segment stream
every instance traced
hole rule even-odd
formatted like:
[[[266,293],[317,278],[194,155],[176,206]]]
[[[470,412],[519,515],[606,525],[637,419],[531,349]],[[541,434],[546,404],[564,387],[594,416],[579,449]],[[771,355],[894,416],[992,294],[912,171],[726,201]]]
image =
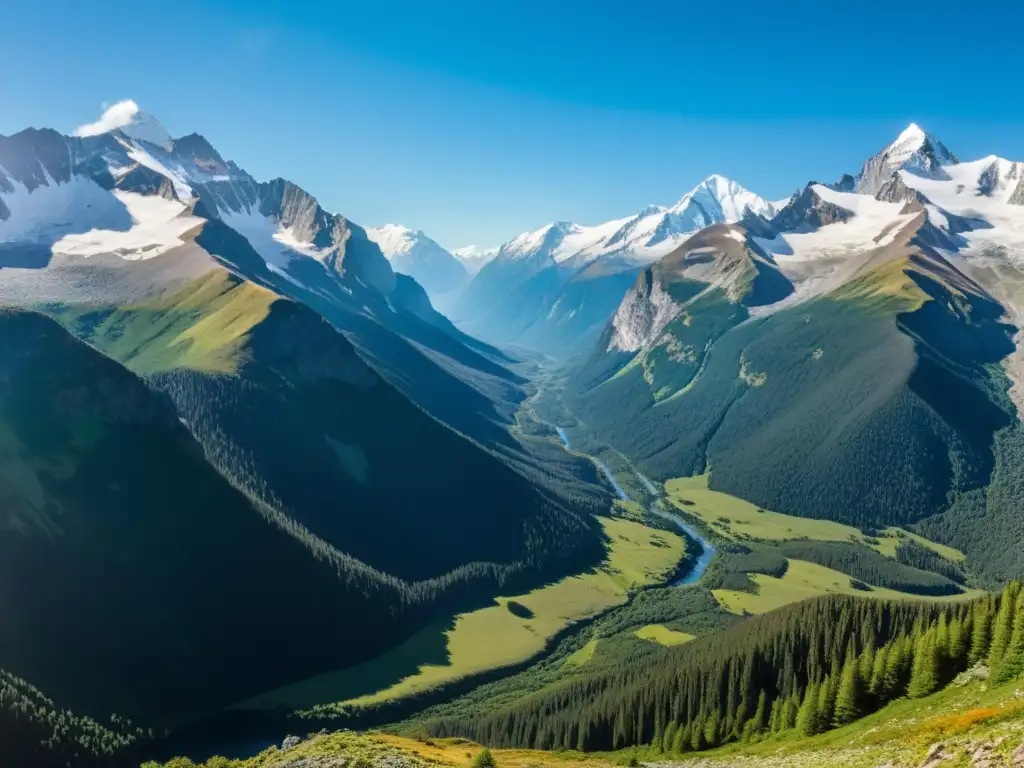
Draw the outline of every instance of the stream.
[[[702,577],[713,559],[716,551],[712,544],[702,537],[696,529],[689,525],[679,516],[667,510],[660,497],[648,511],[671,522],[684,532],[687,536],[695,540],[700,544],[702,551],[691,569],[673,582],[674,586],[694,584]],[[620,500],[631,501],[630,497],[617,481],[607,466],[599,459],[588,454],[588,456],[602,472],[611,484]],[[652,495],[662,496],[662,492],[644,475],[636,473],[640,480]],[[570,449],[570,442],[567,434],[563,428],[556,426],[556,430],[566,449]]]

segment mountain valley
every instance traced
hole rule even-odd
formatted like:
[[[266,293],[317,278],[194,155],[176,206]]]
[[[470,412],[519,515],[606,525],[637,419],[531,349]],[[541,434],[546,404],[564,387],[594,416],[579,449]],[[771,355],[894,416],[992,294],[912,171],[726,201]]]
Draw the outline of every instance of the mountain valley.
[[[916,124],[836,183],[809,182],[775,203],[713,174],[677,201],[592,227],[557,221],[491,248],[446,249],[424,232],[395,224],[370,229],[324,209],[313,194],[282,177],[260,182],[195,133],[176,138],[133,103],[70,135],[39,128],[0,137],[0,563],[0,754],[24,766],[382,766],[530,764],[674,764],[697,752],[716,764],[918,764],[919,747],[962,756],[980,749],[1016,766],[1024,659],[1024,439],[1020,331],[1024,309],[1024,164],[993,156],[965,162]],[[911,747],[892,735],[904,720],[916,728]]]

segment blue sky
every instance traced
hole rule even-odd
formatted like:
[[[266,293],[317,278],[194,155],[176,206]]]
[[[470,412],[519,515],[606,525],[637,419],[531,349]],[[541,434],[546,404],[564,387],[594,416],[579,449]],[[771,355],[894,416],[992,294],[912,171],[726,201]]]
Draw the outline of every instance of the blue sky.
[[[258,178],[287,177],[314,193],[325,207],[371,227],[392,221],[423,229],[445,246],[492,245],[557,218],[593,223],[633,213],[647,203],[670,204],[712,171],[726,175],[773,200],[811,179],[828,180],[851,171],[914,120],[939,137],[959,156],[970,159],[992,153],[1024,161],[1024,61],[1015,42],[1024,19],[1024,4],[1009,2],[832,2],[817,0],[666,2],[437,0],[312,3],[293,0],[105,2],[7,0],[0,9],[6,74],[0,92],[0,134],[34,125],[69,131],[98,117],[102,104],[129,97],[160,118],[174,136],[197,131]]]

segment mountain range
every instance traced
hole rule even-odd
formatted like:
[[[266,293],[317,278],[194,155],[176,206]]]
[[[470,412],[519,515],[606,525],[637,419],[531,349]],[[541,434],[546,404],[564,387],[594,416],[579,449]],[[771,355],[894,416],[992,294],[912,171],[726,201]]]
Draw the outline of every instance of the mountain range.
[[[439,245],[422,231],[409,229],[395,224],[387,224],[380,228],[367,230],[368,235],[378,246],[396,271],[414,278],[422,285],[433,302],[443,304],[468,283],[470,275],[463,261]]]
[[[1024,165],[993,156],[962,163],[937,139],[913,124],[891,144],[865,162],[860,172],[830,184],[811,183],[771,216],[749,211],[736,222],[718,223],[688,237],[668,255],[641,269],[594,344],[573,368],[564,398],[577,417],[653,479],[709,473],[711,487],[790,514],[830,518],[865,526],[914,523],[963,549],[992,580],[1007,579],[1024,567],[1016,536],[994,541],[990,531],[1022,532],[1015,502],[1022,448],[1019,327],[1024,256]]]
[[[71,136],[37,128],[0,138],[0,349],[3,605],[19,618],[0,629],[0,666],[88,716],[118,713],[160,728],[217,710],[272,688],[359,662],[398,643],[431,621],[490,600],[499,585],[531,585],[598,563],[603,553],[601,530],[590,513],[609,502],[591,467],[548,441],[522,438],[509,428],[525,383],[497,350],[466,336],[439,314],[416,279],[395,271],[367,229],[323,209],[312,195],[288,180],[257,181],[196,133],[173,139],[155,118],[132,105]],[[285,613],[304,627],[300,636],[279,619]]]
[[[710,176],[676,202],[594,226],[558,221],[515,237],[497,249],[445,249],[423,232],[391,224],[372,230],[324,209],[313,194],[283,177],[260,182],[195,132],[176,138],[133,102],[122,102],[72,135],[32,128],[0,139],[0,604],[0,742],[32,724],[14,750],[62,766],[147,737],[133,722],[162,733],[251,710],[262,695],[300,690],[311,711],[271,695],[273,727],[302,717],[349,723],[414,712],[422,738],[471,735],[509,746],[609,749],[669,744],[684,726],[693,750],[796,726],[797,711],[840,698],[837,680],[862,682],[853,709],[935,690],[984,657],[1007,681],[1024,667],[1023,599],[1015,582],[998,599],[979,592],[1024,573],[1024,443],[1021,333],[1024,311],[1024,164],[993,156],[965,162],[916,124],[834,183],[808,182],[787,200],[771,202],[720,176]],[[780,583],[788,595],[842,593],[746,623],[743,616]],[[651,551],[684,553],[675,573],[649,570]],[[948,605],[900,602],[909,596],[965,599]],[[463,698],[453,695],[486,678],[502,679]],[[837,725],[829,714],[807,733]]]
[[[463,329],[495,344],[524,344],[556,355],[584,349],[596,339],[611,313],[642,267],[673,251],[687,235],[715,223],[739,221],[747,211],[764,216],[774,215],[776,206],[726,178],[714,174],[669,207],[650,205],[633,215],[594,226],[584,226],[570,222],[555,222],[519,235],[500,247],[495,257],[483,267],[448,310],[449,316]]]

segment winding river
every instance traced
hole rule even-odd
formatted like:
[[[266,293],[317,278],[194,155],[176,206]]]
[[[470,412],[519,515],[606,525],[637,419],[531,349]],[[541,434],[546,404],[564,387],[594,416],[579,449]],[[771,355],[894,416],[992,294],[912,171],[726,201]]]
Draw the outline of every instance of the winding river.
[[[698,542],[702,550],[692,568],[676,580],[672,585],[684,585],[696,583],[703,575],[712,561],[716,551],[712,544],[702,537],[698,531],[683,521],[681,517],[667,510],[660,497],[648,511],[671,522],[684,532],[684,534]],[[602,472],[608,480],[621,500],[630,501],[630,497],[617,481],[607,466],[598,458],[587,455]],[[640,480],[652,495],[660,496],[662,494],[651,481],[642,474],[637,473]],[[570,449],[570,442],[567,434],[562,427],[555,428],[566,449]]]

